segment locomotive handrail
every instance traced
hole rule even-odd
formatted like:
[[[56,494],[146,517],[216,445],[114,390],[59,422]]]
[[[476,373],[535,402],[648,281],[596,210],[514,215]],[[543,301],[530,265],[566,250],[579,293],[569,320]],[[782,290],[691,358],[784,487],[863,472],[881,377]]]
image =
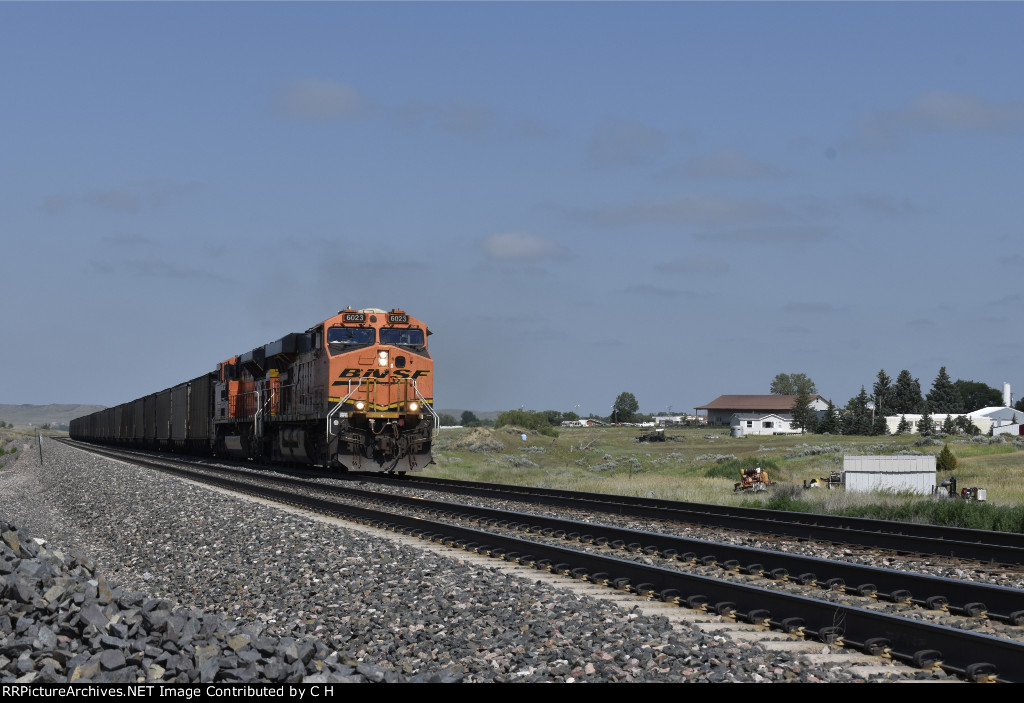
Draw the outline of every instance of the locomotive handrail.
[[[428,412],[433,418],[433,437],[436,437],[439,427],[439,416],[433,409],[431,403],[428,403],[418,389],[418,385],[415,379],[410,379],[412,387],[416,396],[421,402],[422,406],[426,408]]]
[[[335,405],[335,407],[328,412],[326,418],[326,431],[329,439],[333,435],[331,429],[331,417],[337,412],[338,412],[346,401],[353,396],[363,383],[363,379],[360,378],[355,387],[350,390],[350,392]],[[349,387],[351,388],[352,384],[350,379],[349,382]]]

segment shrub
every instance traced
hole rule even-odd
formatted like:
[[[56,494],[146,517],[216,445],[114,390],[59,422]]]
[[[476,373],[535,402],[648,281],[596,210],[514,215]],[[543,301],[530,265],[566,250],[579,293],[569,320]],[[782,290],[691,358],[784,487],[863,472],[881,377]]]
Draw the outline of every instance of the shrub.
[[[536,468],[539,466],[525,455],[501,455],[494,459],[495,463],[507,466],[511,468]]]
[[[947,472],[955,470],[958,461],[946,443],[942,450],[936,457],[936,471]]]

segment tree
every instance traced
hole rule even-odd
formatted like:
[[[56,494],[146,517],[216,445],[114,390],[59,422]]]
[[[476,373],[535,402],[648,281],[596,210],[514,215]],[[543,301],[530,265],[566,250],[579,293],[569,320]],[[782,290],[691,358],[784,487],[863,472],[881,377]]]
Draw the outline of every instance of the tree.
[[[870,399],[863,385],[860,393],[849,401],[845,409],[842,422],[842,431],[844,435],[870,435],[872,429],[871,412],[868,406]]]
[[[876,409],[876,413],[871,432],[872,435],[889,435],[888,426],[884,414]]]
[[[548,422],[545,414],[531,410],[518,409],[501,412],[495,422],[495,427],[510,426],[529,429],[548,436],[557,437],[558,433]]]
[[[817,427],[817,431],[822,434],[838,434],[840,429],[838,413],[833,403],[830,398],[827,402],[827,407],[822,418]]]
[[[899,374],[896,381],[892,398],[892,411],[896,414],[913,414],[919,412],[923,401],[919,380],[913,378],[908,370],[903,369]]]
[[[885,416],[885,412],[892,410],[895,391],[891,378],[887,374],[883,368],[877,373],[877,378],[873,386],[873,394],[875,401],[877,415]]]
[[[947,414],[941,425],[941,432],[948,435],[953,434],[957,434],[957,427],[952,414]]]
[[[797,396],[791,409],[791,413],[793,417],[793,427],[800,429],[802,434],[808,430],[812,420],[816,419],[816,414],[811,405],[811,399],[809,394],[805,392],[801,392]]]
[[[924,403],[922,407],[921,417],[917,424],[918,433],[923,437],[933,434],[934,430],[934,425],[929,408],[928,404]]]
[[[938,413],[958,413],[963,411],[963,403],[952,383],[944,365],[933,383],[932,389],[927,395],[927,399],[931,412]]]
[[[612,421],[619,423],[628,423],[633,421],[633,415],[639,410],[639,406],[638,402],[633,394],[628,392],[622,392],[616,399],[612,409]]]
[[[901,435],[910,433],[912,429],[911,423],[906,419],[905,415],[903,415],[900,422],[897,427],[896,434]]]
[[[464,426],[471,426],[479,424],[479,420],[475,414],[471,411],[466,410],[462,412],[461,417],[462,422],[460,423]]]
[[[955,470],[957,463],[957,459],[950,449],[948,444],[944,444],[943,450],[936,456],[936,469],[939,471],[946,472]]]
[[[964,411],[970,412],[987,407],[1000,406],[1002,402],[1002,395],[998,390],[980,382],[958,380],[953,383],[954,388],[958,393],[962,401]]]
[[[770,393],[778,395],[798,395],[805,392],[809,395],[817,394],[817,390],[812,380],[803,373],[787,374],[781,373],[776,375],[771,384]]]
[[[439,416],[439,424],[442,426],[446,426],[451,427],[459,424],[456,418],[452,415],[445,413],[440,413]]]
[[[973,437],[981,433],[979,429],[968,417],[961,415],[955,419],[954,423],[956,426],[958,431]]]

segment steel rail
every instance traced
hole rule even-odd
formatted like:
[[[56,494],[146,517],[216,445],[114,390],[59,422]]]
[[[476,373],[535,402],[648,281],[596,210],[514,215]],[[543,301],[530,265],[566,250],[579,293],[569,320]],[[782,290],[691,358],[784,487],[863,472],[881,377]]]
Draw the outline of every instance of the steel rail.
[[[938,667],[972,681],[1024,682],[1024,644],[1013,641],[842,605],[585,552],[578,551],[447,524],[435,524],[418,517],[397,515],[243,482],[201,474],[194,471],[165,465],[161,470],[235,491],[253,494],[327,514],[342,515],[379,526],[529,566],[599,583],[736,619],[814,637],[833,646],[852,647],[871,654],[882,654],[921,668]]]
[[[385,503],[453,518],[487,522],[502,527],[548,532],[552,536],[661,556],[695,564],[718,567],[777,580],[791,580],[806,586],[816,586],[860,596],[883,599],[896,603],[911,603],[933,610],[946,610],[969,617],[988,617],[1017,626],[1024,624],[1024,591],[996,585],[966,581],[742,546],[553,517],[369,491],[357,488],[263,475],[244,469],[217,466],[218,472],[247,476],[278,485]],[[158,469],[179,459],[161,456],[160,461],[136,459],[132,460]],[[121,451],[108,449],[99,451],[109,456],[118,455]]]
[[[477,496],[501,496],[510,500],[522,500],[528,495],[530,502],[646,518],[690,523],[805,539],[813,539],[920,554],[928,554],[1003,564],[1024,565],[1024,534],[941,526],[819,514],[810,514],[755,508],[745,508],[659,499],[462,481],[417,476],[394,479],[377,475],[342,475],[345,479],[388,483],[401,481],[431,489]]]

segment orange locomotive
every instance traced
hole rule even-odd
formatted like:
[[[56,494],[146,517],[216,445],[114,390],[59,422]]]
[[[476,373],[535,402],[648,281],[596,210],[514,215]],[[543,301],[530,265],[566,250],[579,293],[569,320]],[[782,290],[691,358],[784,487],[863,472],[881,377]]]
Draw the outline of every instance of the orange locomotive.
[[[212,448],[216,454],[315,464],[344,470],[404,472],[418,471],[431,462],[431,446],[438,421],[433,409],[433,362],[427,350],[427,337],[430,333],[425,324],[400,310],[369,309],[347,309],[300,334],[293,334],[218,364],[215,381]]]
[[[294,333],[217,365],[216,371],[127,403],[71,420],[70,435],[78,440],[152,449],[205,453],[270,461],[306,463],[334,469],[395,472],[420,471],[432,461],[431,447],[439,421],[433,407],[433,362],[427,350],[427,325],[400,310],[347,309],[302,333]]]

